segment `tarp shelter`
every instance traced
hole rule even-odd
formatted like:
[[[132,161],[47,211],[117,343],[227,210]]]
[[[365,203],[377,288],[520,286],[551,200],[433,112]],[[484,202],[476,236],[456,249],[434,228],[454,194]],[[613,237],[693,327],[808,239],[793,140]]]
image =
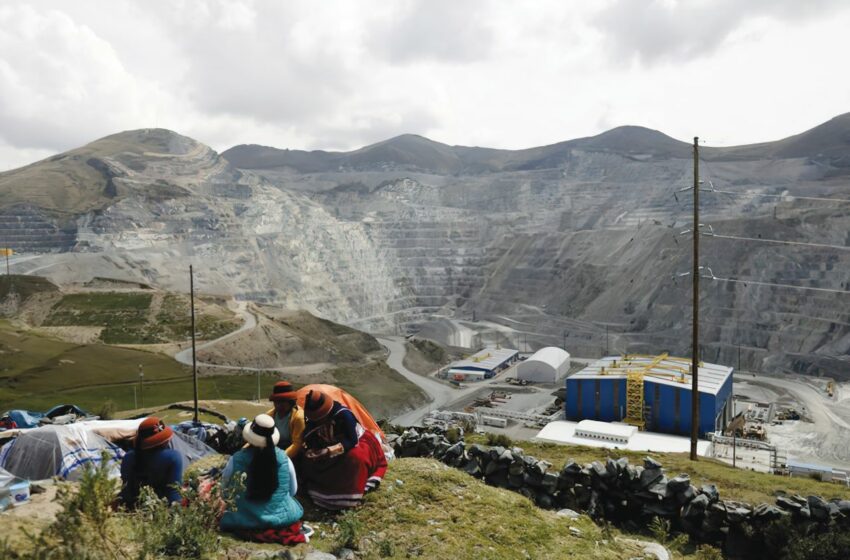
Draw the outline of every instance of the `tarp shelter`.
[[[539,350],[526,360],[518,365],[517,370],[517,378],[522,380],[545,383],[554,383],[567,374],[570,367],[570,354],[561,348],[555,347],[546,347]]]
[[[350,409],[358,421],[364,428],[373,432],[378,437],[380,442],[385,442],[386,438],[384,433],[366,408],[354,397],[339,387],[323,384],[309,384],[297,390],[297,405],[303,409],[308,393],[312,390],[316,390],[323,391],[336,401],[344,405]],[[274,409],[273,408],[267,414],[274,415]]]
[[[95,465],[101,463],[101,453],[106,452],[109,462],[119,462],[124,453],[119,446],[110,442],[98,434],[72,424],[60,426],[47,426],[21,431],[15,440],[0,448],[0,466],[19,477],[31,480],[39,480],[57,476],[67,479],[77,479],[83,466],[90,464]]]
[[[72,480],[79,478],[85,465],[98,465],[101,461],[101,455],[105,451],[114,476],[118,476],[120,462],[125,452],[121,446],[129,447],[141,420],[120,420],[116,421],[90,421],[58,426],[51,425],[20,431],[17,438],[0,449],[0,467],[23,479],[36,480],[57,476]],[[183,456],[185,466],[216,451],[190,436],[176,432],[169,444]]]
[[[45,417],[43,413],[41,413],[23,410],[9,410],[3,417],[7,417],[14,422],[17,428],[34,428],[38,426],[41,419]]]

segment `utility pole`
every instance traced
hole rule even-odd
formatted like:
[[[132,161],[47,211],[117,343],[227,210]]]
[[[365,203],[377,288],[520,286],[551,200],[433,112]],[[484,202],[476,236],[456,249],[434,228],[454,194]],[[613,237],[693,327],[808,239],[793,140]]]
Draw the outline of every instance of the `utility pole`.
[[[138,368],[139,372],[139,381],[140,385],[139,386],[140,400],[142,408],[144,408],[143,384],[144,375],[143,367],[140,363]]]
[[[566,341],[567,333],[566,328],[563,332],[563,348],[565,352],[567,350],[566,347],[567,346]]]
[[[196,362],[196,345],[194,295],[193,272],[193,267],[191,264],[189,268],[190,276],[190,295],[191,317],[192,360],[193,376],[194,404],[194,422],[199,423],[198,398],[198,384]]]
[[[610,355],[609,342],[609,327],[606,323],[605,327],[606,335],[606,355]]]
[[[698,379],[699,355],[699,244],[700,231],[699,210],[699,158],[698,137],[694,137],[693,151],[694,179],[693,189],[694,193],[693,206],[693,269],[692,278],[693,282],[692,325],[692,362],[691,427],[690,460],[697,461],[697,443],[699,432],[699,402]]]

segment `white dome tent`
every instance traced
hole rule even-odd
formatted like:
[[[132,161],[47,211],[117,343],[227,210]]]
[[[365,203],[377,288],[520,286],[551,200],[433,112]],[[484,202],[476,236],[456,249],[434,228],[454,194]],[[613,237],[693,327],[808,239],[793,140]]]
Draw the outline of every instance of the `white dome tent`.
[[[555,383],[569,372],[570,364],[570,354],[561,348],[553,347],[546,347],[539,350],[526,360],[519,364],[517,374],[518,379],[534,382],[547,383]]]

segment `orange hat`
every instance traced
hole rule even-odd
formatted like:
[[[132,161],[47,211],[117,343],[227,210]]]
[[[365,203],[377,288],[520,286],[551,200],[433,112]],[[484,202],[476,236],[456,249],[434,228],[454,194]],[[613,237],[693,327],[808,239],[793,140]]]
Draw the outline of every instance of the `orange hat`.
[[[168,442],[173,436],[173,430],[167,426],[157,417],[153,416],[144,419],[139,425],[137,435],[137,444],[140,449],[145,450],[155,448]]]
[[[317,421],[324,419],[330,412],[333,406],[334,401],[329,395],[322,391],[318,390],[311,390],[308,394],[305,401],[305,415],[308,420]]]
[[[270,401],[293,400],[293,401],[297,400],[297,395],[292,384],[287,381],[279,381],[274,386],[272,394],[269,398]]]

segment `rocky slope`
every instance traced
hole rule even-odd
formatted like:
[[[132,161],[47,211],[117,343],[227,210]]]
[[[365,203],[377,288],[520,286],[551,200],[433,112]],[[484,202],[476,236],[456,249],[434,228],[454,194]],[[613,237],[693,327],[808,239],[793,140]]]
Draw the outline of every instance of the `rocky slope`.
[[[596,355],[605,351],[689,352],[690,282],[675,275],[690,269],[690,235],[680,235],[691,217],[690,192],[675,192],[692,184],[691,145],[642,127],[620,127],[597,136],[517,151],[444,145],[410,134],[350,152],[309,152],[240,145],[219,156],[200,144],[165,131],[138,131],[116,135],[85,147],[87,158],[96,158],[101,182],[85,192],[60,221],[52,198],[26,197],[15,185],[16,177],[40,177],[48,194],[75,180],[81,160],[53,158],[0,176],[0,213],[15,214],[21,207],[64,232],[51,247],[61,253],[17,262],[18,272],[38,271],[60,281],[91,275],[118,277],[186,290],[188,263],[195,263],[200,289],[234,294],[239,298],[299,307],[358,328],[382,332],[417,331],[454,347],[492,341],[528,348],[564,343],[575,355]],[[844,291],[850,283],[846,250],[759,242],[759,238],[846,245],[850,192],[850,113],[786,140],[749,146],[702,149],[705,186],[734,194],[704,192],[701,203],[703,219],[717,234],[755,239],[704,238],[702,262],[716,277]],[[747,368],[849,376],[850,299],[847,295],[705,279],[702,293],[704,358]],[[0,230],[23,236],[42,225],[11,224],[0,215]],[[799,200],[794,195],[836,200]]]

